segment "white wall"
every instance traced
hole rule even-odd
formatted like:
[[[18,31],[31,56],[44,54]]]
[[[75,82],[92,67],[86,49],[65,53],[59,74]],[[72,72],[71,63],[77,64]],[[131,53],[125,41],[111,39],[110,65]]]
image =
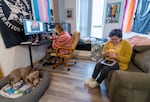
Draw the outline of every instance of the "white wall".
[[[120,15],[119,15],[119,23],[106,23],[104,24],[104,30],[103,30],[103,34],[105,35],[102,37],[107,38],[108,37],[109,33],[112,29],[114,29],[114,28],[121,28],[122,18],[123,17],[123,9],[124,9],[125,0],[107,0],[106,7],[107,7],[107,3],[115,3],[115,2],[121,2]],[[104,18],[106,17],[106,11],[105,11]],[[107,10],[105,9],[105,10]],[[104,19],[104,20],[106,20]]]
[[[65,18],[65,22],[72,24],[71,25],[71,33],[73,33],[76,29],[76,0],[65,0],[65,5],[64,3],[65,7],[64,9],[66,10],[68,8],[72,8],[73,10],[73,19],[69,20]]]
[[[1,36],[1,33],[0,36],[0,62],[3,74],[4,74],[4,76],[8,75],[8,73],[11,73],[9,72],[19,67],[25,67],[29,65],[30,65],[30,60],[29,56],[28,47],[26,46],[17,46],[10,48],[5,48],[5,46],[3,42],[3,40]],[[33,62],[37,61],[44,57],[45,53],[46,45],[43,46],[33,47],[32,48]]]
[[[53,0],[50,0],[50,8],[53,9],[54,8],[53,5]]]
[[[73,33],[76,29],[76,0],[50,0],[53,1],[53,5],[54,15],[54,21],[57,22],[64,23],[62,22],[69,23],[71,24],[71,33]],[[69,8],[73,9],[73,19],[66,19],[66,9],[69,9],[67,8],[71,9]]]
[[[30,61],[29,54],[28,46],[15,46],[10,48],[6,48],[4,44],[3,40],[1,36],[1,33],[0,35],[0,65],[2,69],[2,71],[4,75],[5,76],[9,74],[10,72],[11,71],[17,68],[21,67],[25,67],[29,65],[30,65]],[[41,59],[45,56],[46,49],[48,45],[44,45],[40,46],[32,46],[32,51],[33,63]],[[53,1],[51,0],[51,4],[53,4]],[[53,5],[51,5],[51,8],[53,8]]]

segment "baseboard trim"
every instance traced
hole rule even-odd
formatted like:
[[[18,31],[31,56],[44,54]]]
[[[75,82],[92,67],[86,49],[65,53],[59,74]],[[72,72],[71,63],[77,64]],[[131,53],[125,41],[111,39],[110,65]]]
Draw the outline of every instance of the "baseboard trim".
[[[91,59],[91,56],[90,58],[91,54],[91,51],[85,51],[79,50],[75,50],[74,55],[76,58],[83,59]]]

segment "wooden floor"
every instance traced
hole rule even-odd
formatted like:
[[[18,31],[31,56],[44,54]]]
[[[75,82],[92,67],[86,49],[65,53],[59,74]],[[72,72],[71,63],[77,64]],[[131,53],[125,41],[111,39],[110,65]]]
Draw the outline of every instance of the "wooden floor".
[[[49,70],[50,75],[51,79],[51,83],[50,83],[49,87],[43,96],[40,100],[40,102],[109,102],[109,100],[107,96],[106,91],[105,84],[103,83],[98,87],[93,89],[87,88],[89,87],[84,86],[84,81],[90,77],[93,71],[94,65],[95,67],[95,62],[94,62],[90,60],[84,60],[78,59],[77,64],[75,65],[70,66],[71,71],[68,71],[63,67],[62,66],[56,69],[52,69],[52,67],[50,66],[42,67]]]

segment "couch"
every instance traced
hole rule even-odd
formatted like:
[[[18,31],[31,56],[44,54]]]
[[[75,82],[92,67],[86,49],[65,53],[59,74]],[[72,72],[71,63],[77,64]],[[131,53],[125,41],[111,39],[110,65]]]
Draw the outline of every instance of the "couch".
[[[148,45],[146,46],[137,46],[133,48],[133,52],[131,60],[129,64],[128,70],[124,71],[119,70],[110,72],[107,77],[106,81],[105,81],[106,83],[108,94],[110,101],[111,102],[150,102],[150,46]]]

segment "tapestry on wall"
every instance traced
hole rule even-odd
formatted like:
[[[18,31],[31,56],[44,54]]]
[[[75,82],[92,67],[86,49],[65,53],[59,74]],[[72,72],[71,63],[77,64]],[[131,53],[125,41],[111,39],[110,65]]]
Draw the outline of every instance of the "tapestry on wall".
[[[107,6],[106,17],[106,21],[104,22],[109,23],[118,23],[119,22],[119,18],[120,12],[121,2],[118,2],[114,3],[108,3]]]
[[[137,9],[136,10],[133,26],[132,31],[137,33],[146,34],[150,33],[150,1],[148,0],[138,0]]]
[[[26,39],[23,32],[22,19],[25,18],[31,18],[32,16],[31,0],[0,0],[0,29],[3,40],[6,47],[7,48],[9,48],[15,46],[19,44]]]
[[[51,13],[50,4],[50,0],[33,0],[33,7],[34,17],[37,21],[38,20],[46,22],[50,22],[51,20]]]
[[[123,18],[122,23],[122,27],[121,27],[123,32],[127,32],[125,33],[131,32],[132,27],[133,23],[134,13],[135,12],[136,2],[139,0],[126,0],[124,8],[123,16],[122,20]]]
[[[35,20],[37,20],[45,22],[50,22],[51,20],[51,13],[50,4],[50,0],[32,0],[33,6],[33,16]],[[46,34],[40,34],[42,35],[38,35],[37,34],[36,39],[39,39],[40,36],[43,40],[45,38]]]

